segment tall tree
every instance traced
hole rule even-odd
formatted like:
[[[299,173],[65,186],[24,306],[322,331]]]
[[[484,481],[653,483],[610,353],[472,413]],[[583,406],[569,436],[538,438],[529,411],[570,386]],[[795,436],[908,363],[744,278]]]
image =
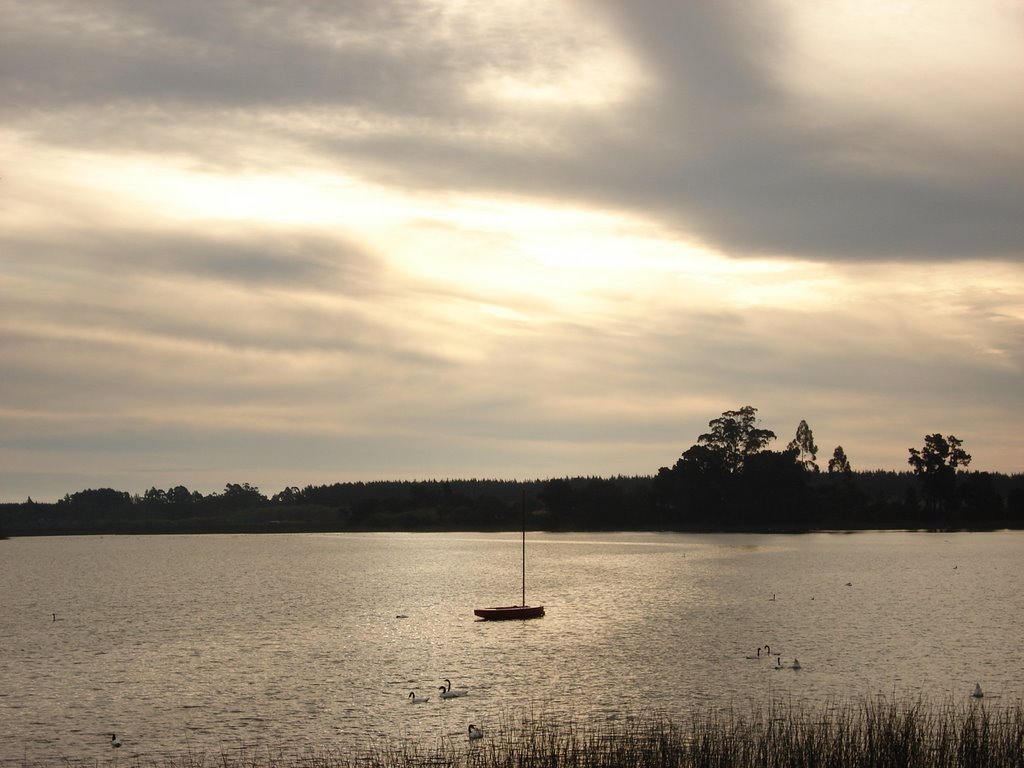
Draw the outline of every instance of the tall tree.
[[[922,449],[910,448],[908,462],[913,468],[914,473],[920,477],[926,502],[932,512],[947,512],[955,498],[957,470],[962,467],[966,468],[970,463],[972,457],[962,448],[962,441],[952,435],[945,437],[939,433],[925,436],[925,443]]]
[[[947,438],[939,433],[925,436],[925,446],[920,450],[913,448],[909,449],[910,457],[907,462],[912,465],[916,474],[940,473],[950,469],[954,471],[959,467],[965,467],[970,464],[972,457],[962,447],[963,442],[951,434]]]
[[[728,472],[733,473],[740,472],[747,457],[754,455],[766,447],[768,443],[776,438],[776,434],[770,430],[757,428],[756,408],[748,405],[737,410],[724,412],[720,417],[709,422],[710,432],[700,435],[698,439],[698,443],[721,455],[724,464]]]
[[[795,438],[787,445],[787,450],[798,450],[797,459],[798,463],[807,471],[815,473],[820,471],[816,463],[816,457],[818,449],[814,442],[813,432],[805,420],[801,420],[797,428]]]

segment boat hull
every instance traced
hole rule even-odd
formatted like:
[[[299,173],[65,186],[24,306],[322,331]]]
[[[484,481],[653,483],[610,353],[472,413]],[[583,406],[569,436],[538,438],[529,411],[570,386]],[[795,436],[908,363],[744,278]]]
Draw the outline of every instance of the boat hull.
[[[484,620],[523,620],[544,617],[544,606],[530,606],[522,605],[520,606],[510,606],[483,608],[474,610],[474,614]]]

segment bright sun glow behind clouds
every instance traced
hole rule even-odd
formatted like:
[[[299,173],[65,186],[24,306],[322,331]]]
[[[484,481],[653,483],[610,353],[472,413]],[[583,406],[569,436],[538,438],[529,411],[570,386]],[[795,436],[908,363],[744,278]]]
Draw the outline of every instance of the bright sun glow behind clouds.
[[[137,211],[145,227],[185,225],[214,228],[233,222],[287,230],[296,227],[326,233],[342,232],[391,264],[393,269],[425,283],[458,286],[458,290],[503,305],[509,298],[527,296],[559,305],[561,311],[603,299],[618,301],[632,292],[656,303],[658,287],[672,283],[673,301],[680,299],[680,277],[694,287],[688,303],[717,302],[722,296],[708,294],[707,286],[732,293],[743,304],[786,303],[784,282],[761,280],[789,269],[782,261],[734,262],[694,243],[668,237],[641,219],[614,212],[570,207],[558,202],[457,195],[416,195],[373,185],[355,178],[291,167],[288,174],[242,173],[227,175],[167,159],[155,163],[149,158],[87,155],[69,156],[51,173],[74,180],[79,192],[103,210]]]
[[[910,125],[915,132],[939,133],[947,140],[965,144],[981,140],[998,143],[1000,151],[1023,152],[1019,138],[1023,129],[1019,105],[1024,102],[1024,50],[1020,40],[1020,4],[1015,2],[959,2],[955,0],[928,2],[851,3],[846,0],[787,3],[793,15],[793,45],[787,79],[831,114],[846,114],[849,119],[866,123],[883,118],[892,130],[899,125]]]
[[[726,305],[736,311],[781,310],[807,313],[899,295],[925,297],[935,291],[951,292],[963,277],[950,268],[948,284],[934,272],[924,293],[915,269],[888,268],[878,284],[861,277],[852,284],[834,269],[783,259],[735,260],[662,231],[648,221],[618,212],[572,207],[558,201],[457,195],[422,195],[384,187],[334,173],[291,167],[287,175],[264,173],[217,173],[171,158],[66,153],[47,167],[51,182],[61,179],[90,203],[79,208],[86,220],[110,210],[134,212],[143,226],[157,228],[179,225],[215,230],[232,223],[287,232],[297,227],[327,235],[340,232],[383,260],[409,291],[448,292],[462,297],[443,308],[435,305],[430,313],[449,316],[449,321],[546,323],[564,316],[599,323],[604,316],[643,325],[660,323],[662,313],[683,305],[691,312],[714,311]],[[904,285],[894,294],[890,285]]]

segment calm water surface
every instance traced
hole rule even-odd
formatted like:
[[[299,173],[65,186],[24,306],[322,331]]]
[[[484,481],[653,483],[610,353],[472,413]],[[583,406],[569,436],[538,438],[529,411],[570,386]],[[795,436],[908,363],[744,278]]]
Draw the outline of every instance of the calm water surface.
[[[189,751],[214,755],[233,749],[345,749],[404,739],[431,749],[444,739],[463,739],[469,722],[494,731],[523,716],[566,716],[598,722],[653,712],[671,717],[732,707],[746,711],[772,700],[817,706],[880,694],[948,702],[967,700],[977,680],[987,692],[985,706],[1015,705],[1024,697],[1024,532],[957,534],[881,533],[802,535],[528,534],[528,601],[546,604],[547,617],[529,622],[488,623],[474,620],[472,608],[519,602],[520,534],[380,534],[23,538],[0,543],[0,765],[110,760],[109,734],[116,731],[125,743],[118,756],[157,760]],[[470,694],[444,702],[436,696],[443,677]],[[775,653],[786,663],[799,658],[802,669],[776,669]],[[409,691],[432,698],[427,704],[411,705]],[[770,644],[773,658],[746,659]]]

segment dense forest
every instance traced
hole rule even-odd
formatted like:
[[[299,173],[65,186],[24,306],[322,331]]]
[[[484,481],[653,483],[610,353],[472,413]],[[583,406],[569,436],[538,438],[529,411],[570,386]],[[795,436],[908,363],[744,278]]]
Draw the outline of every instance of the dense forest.
[[[0,503],[0,533],[23,535],[117,533],[518,530],[525,498],[528,528],[544,530],[787,531],[879,529],[938,530],[1024,528],[1024,477],[968,470],[971,458],[955,435],[927,434],[922,448],[909,448],[909,472],[855,471],[840,445],[821,469],[811,428],[802,420],[789,444],[779,452],[768,449],[776,433],[758,426],[755,407],[722,413],[674,465],[649,476],[583,477],[526,481],[502,480],[444,480],[355,482],[288,488],[269,496],[247,483],[228,483],[222,492],[205,495],[182,486],[135,495],[108,488],[81,490],[52,503]]]

